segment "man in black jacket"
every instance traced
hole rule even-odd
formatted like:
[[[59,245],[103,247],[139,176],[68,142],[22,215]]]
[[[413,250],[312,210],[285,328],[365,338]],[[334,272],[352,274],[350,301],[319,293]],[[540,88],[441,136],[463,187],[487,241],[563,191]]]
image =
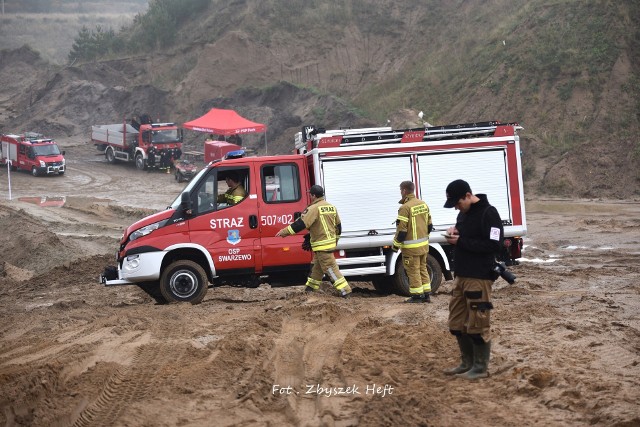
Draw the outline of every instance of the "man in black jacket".
[[[446,190],[447,198],[444,208],[454,208],[460,211],[454,227],[450,227],[445,236],[448,243],[454,246],[454,266],[455,278],[449,308],[449,330],[457,339],[461,354],[461,364],[455,368],[444,370],[444,374],[470,379],[484,378],[488,376],[491,337],[490,332],[491,288],[498,274],[494,272],[495,256],[500,250],[503,237],[503,228],[501,219],[495,207],[490,205],[485,194],[474,195],[468,183],[463,180],[455,180],[448,185]]]

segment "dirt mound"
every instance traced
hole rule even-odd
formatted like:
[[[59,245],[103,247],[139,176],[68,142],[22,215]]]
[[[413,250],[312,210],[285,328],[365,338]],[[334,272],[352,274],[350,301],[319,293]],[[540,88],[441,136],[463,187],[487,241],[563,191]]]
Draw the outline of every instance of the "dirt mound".
[[[305,125],[311,125],[324,126],[329,123],[336,128],[353,128],[371,126],[376,125],[372,121],[356,114],[348,104],[334,96],[317,94],[308,89],[298,87],[286,82],[280,82],[265,89],[253,88],[238,89],[231,96],[212,99],[204,104],[203,113],[214,107],[220,108],[233,109],[255,121],[268,124],[268,132],[269,140],[268,144],[269,154],[281,154],[290,153],[293,148],[294,135]],[[249,147],[259,150],[265,145],[259,135]]]
[[[64,257],[68,247],[64,241],[39,221],[23,211],[15,211],[0,205],[0,229],[11,231],[0,233],[0,251],[3,255],[4,274],[16,274],[15,267],[24,270],[29,270],[34,273],[45,271],[64,262]],[[25,272],[17,274],[23,277]]]
[[[53,136],[79,137],[88,140],[90,126],[97,124],[119,123],[125,118],[130,119],[134,114],[149,113],[156,119],[165,120],[168,115],[166,107],[170,98],[168,93],[148,84],[125,86],[120,85],[126,78],[126,73],[119,69],[112,68],[107,64],[98,70],[93,63],[80,68],[68,67],[60,71],[48,75],[46,83],[36,91],[30,108],[13,119],[21,129],[36,129],[41,133]]]

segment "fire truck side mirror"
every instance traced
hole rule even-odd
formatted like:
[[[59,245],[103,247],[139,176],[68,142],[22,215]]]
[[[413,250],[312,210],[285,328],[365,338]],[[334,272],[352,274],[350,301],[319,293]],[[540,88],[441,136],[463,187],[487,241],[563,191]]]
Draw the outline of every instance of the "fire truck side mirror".
[[[191,213],[192,208],[192,204],[191,199],[189,192],[183,192],[181,196],[181,207],[184,213]]]

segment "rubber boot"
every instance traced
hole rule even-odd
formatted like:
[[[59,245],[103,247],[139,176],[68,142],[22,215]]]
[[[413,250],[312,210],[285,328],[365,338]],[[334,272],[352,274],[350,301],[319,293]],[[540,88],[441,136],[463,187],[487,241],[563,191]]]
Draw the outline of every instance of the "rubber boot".
[[[456,336],[460,350],[461,356],[461,362],[459,366],[445,370],[442,372],[446,375],[453,375],[465,373],[471,369],[473,365],[474,354],[474,350],[472,341],[468,335],[464,334],[459,336]]]
[[[491,344],[490,342],[479,344],[473,342],[473,349],[474,354],[473,361],[473,365],[471,369],[465,373],[457,374],[456,377],[473,380],[488,377],[488,367],[490,356],[490,350]]]

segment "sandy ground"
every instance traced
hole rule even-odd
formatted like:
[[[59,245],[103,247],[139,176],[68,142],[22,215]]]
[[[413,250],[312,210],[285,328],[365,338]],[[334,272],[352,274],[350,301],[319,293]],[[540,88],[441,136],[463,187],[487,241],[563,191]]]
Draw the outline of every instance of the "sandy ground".
[[[400,296],[378,296],[369,283],[355,283],[354,297],[347,301],[334,297],[328,289],[308,297],[300,287],[247,289],[230,287],[210,288],[202,305],[163,305],[155,302],[153,288],[101,286],[96,281],[104,266],[113,262],[117,241],[125,225],[169,204],[182,188],[169,174],[138,172],[130,165],[108,165],[90,146],[67,146],[68,172],[64,177],[35,178],[26,173],[11,173],[13,201],[7,201],[7,170],[0,172],[0,253],[0,425],[79,426],[384,425],[501,425],[640,426],[640,355],[640,202],[568,200],[531,200],[526,203],[530,233],[526,240],[526,261],[512,269],[519,279],[512,287],[500,279],[494,287],[493,349],[489,379],[473,382],[442,376],[441,369],[457,364],[457,347],[446,326],[449,283],[445,283],[430,305],[404,305]]]

